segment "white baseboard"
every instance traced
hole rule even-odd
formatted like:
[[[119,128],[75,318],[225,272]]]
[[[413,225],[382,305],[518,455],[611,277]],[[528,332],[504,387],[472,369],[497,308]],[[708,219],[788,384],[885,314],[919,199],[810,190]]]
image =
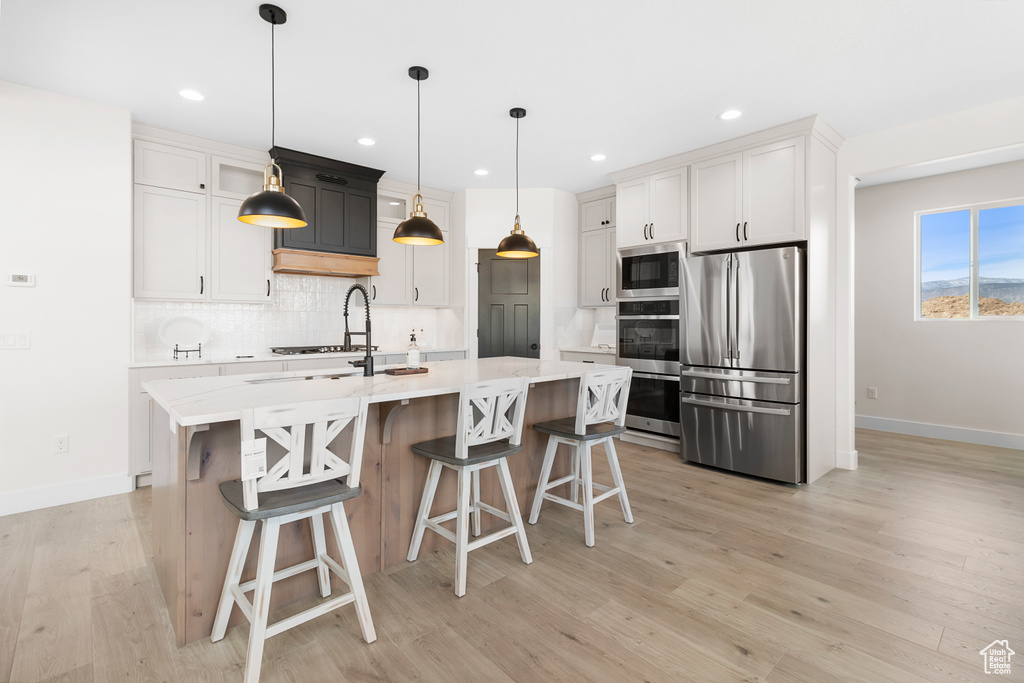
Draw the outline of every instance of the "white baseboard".
[[[856,450],[847,452],[843,451],[836,451],[836,467],[841,469],[854,470],[858,469],[858,451]]]
[[[126,473],[118,474],[66,482],[28,489],[0,493],[0,516],[13,514],[129,492],[133,490],[133,479]]]
[[[990,431],[885,418],[857,415],[856,426],[860,428],[967,443],[1024,450],[1024,435]]]

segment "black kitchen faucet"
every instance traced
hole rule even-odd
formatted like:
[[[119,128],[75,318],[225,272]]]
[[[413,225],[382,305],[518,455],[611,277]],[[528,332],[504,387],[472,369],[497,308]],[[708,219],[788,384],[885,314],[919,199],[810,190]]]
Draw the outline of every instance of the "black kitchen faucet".
[[[345,297],[343,314],[345,326],[343,352],[352,352],[351,335],[365,335],[365,348],[366,354],[364,360],[348,361],[354,366],[363,368],[363,376],[372,377],[374,373],[372,353],[370,311],[370,299],[366,288],[359,284],[354,284],[348,290]],[[348,322],[350,298],[354,290],[359,290],[363,296],[365,304],[366,323],[364,332],[350,332]]]

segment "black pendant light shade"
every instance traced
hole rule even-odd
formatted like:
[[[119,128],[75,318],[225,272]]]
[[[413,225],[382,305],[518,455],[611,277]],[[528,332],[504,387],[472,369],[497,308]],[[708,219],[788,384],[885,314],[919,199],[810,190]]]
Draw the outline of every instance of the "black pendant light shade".
[[[499,244],[497,248],[497,256],[507,258],[530,258],[539,255],[539,251],[536,244],[521,228],[519,215],[517,213],[515,221],[514,228],[509,236],[505,237]]]
[[[414,209],[411,213],[409,218],[398,225],[393,236],[393,241],[414,246],[427,246],[443,244],[443,236],[440,228],[427,217],[422,205],[422,196],[417,193],[414,198]]]
[[[509,115],[517,121],[516,126],[516,215],[513,229],[510,234],[500,242],[496,251],[497,256],[507,258],[531,258],[539,255],[539,251],[535,242],[522,230],[520,217],[518,211],[518,173],[519,127],[518,120],[526,116],[526,109],[517,107],[510,110]]]
[[[419,192],[420,186],[420,93],[419,82],[428,79],[429,72],[425,67],[415,66],[409,68],[408,75],[417,82],[417,193],[414,198],[414,207],[410,214],[410,218],[398,225],[393,236],[393,241],[414,246],[426,246],[444,244],[443,235],[439,227],[429,219],[423,208],[423,199]]]
[[[248,197],[240,207],[238,219],[243,222],[257,226],[273,228],[301,228],[308,224],[302,208],[296,200],[285,193],[281,184],[283,177],[280,167],[272,161],[264,167],[264,189]],[[287,14],[279,7],[269,4],[262,4],[259,8],[260,17],[272,25],[272,147],[275,146],[276,93],[275,74],[274,26],[286,23]],[[276,176],[270,169],[277,169]]]
[[[308,224],[302,208],[296,200],[284,193],[277,176],[271,172],[271,167],[276,168],[280,176],[280,167],[272,162],[265,166],[265,179],[263,191],[251,195],[244,201],[239,210],[238,219],[249,224],[273,228],[301,228]]]

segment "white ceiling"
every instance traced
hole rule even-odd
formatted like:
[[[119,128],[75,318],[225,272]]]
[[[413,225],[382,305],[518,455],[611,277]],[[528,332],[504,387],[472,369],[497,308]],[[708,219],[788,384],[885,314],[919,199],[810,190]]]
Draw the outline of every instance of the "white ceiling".
[[[1020,47],[1024,2],[1017,0],[528,0],[497,2],[490,0],[280,0],[289,21],[277,29],[277,144],[386,170],[389,177],[415,181],[415,82],[406,75],[409,65],[425,65],[432,74],[423,84],[423,184],[449,190],[513,185],[515,124],[508,109],[520,105],[529,111],[521,123],[521,184],[525,187],[556,187],[575,192],[610,184],[606,173],[817,113],[846,138],[1024,94],[1024,61]],[[3,0],[0,10],[0,78],[128,109],[137,121],[263,150],[270,146],[270,26],[259,18],[257,0]],[[185,101],[177,92],[193,87],[207,97],[200,103]],[[736,121],[719,121],[718,112],[737,107],[746,113]],[[356,144],[363,135],[378,140],[373,148]],[[590,154],[606,153],[606,162],[590,162]],[[489,177],[474,176],[475,168],[490,169]]]

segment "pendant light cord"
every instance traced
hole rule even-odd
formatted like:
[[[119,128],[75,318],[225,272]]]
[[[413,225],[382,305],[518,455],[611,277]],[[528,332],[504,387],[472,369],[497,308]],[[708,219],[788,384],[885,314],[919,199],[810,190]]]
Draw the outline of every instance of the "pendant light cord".
[[[271,22],[272,32],[272,118],[272,149],[276,144],[276,58],[275,35],[275,24]]]
[[[417,194],[420,194],[420,178],[421,170],[420,166],[421,162],[421,130],[420,95],[420,87],[421,79],[417,76]]]
[[[519,117],[516,120],[516,214],[519,215],[519,186],[518,182],[519,170]]]

